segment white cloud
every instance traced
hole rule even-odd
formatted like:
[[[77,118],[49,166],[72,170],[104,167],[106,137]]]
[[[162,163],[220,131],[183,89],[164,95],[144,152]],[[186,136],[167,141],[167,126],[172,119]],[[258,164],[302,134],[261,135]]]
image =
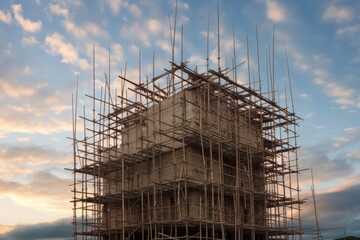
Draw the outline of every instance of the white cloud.
[[[85,30],[95,36],[103,37],[107,37],[108,35],[108,33],[104,30],[102,30],[96,23],[90,22],[86,22],[84,26]]]
[[[294,41],[290,35],[286,33],[281,31],[277,31],[275,37],[281,41],[279,42],[285,42],[286,44],[287,51],[292,60],[291,62],[294,62],[298,69],[302,70],[303,71],[308,71],[310,67],[308,63],[308,58],[303,51],[299,50],[298,47],[291,43]]]
[[[352,138],[348,137],[335,137],[333,140],[334,144],[333,142],[333,147],[338,148],[342,147],[344,145],[352,140]]]
[[[50,53],[61,56],[62,58],[62,62],[65,63],[74,65],[78,66],[82,69],[87,69],[91,66],[90,65],[86,59],[81,59],[78,55],[77,51],[76,50],[72,44],[66,42],[62,35],[61,36],[58,32],[53,34],[46,37],[45,42],[46,46],[49,48]]]
[[[68,205],[64,204],[65,201],[69,199],[70,195],[67,187],[72,181],[68,179],[61,179],[49,173],[45,172],[36,171],[28,177],[29,183],[19,183],[15,181],[8,181],[0,180],[0,186],[2,190],[0,197],[9,196],[18,203],[23,206],[29,206],[37,208],[43,208],[44,210],[59,211],[67,211]],[[52,196],[50,200],[48,196]]]
[[[146,24],[147,28],[151,34],[157,34],[162,31],[162,24],[159,20],[155,19],[151,19],[146,22]]]
[[[310,95],[306,93],[303,93],[299,95],[301,97],[299,98],[306,99],[310,97]]]
[[[185,2],[180,1],[176,0],[172,0],[171,2],[171,6],[174,8],[175,8],[177,3],[178,10],[179,9],[185,9],[183,10],[189,9],[189,5]]]
[[[188,16],[182,15],[180,16],[178,22],[179,20],[179,25],[184,25],[188,23],[189,23],[190,19]]]
[[[170,41],[163,39],[160,38],[155,41],[156,46],[163,50],[164,51],[168,53],[171,53],[172,51],[172,47],[170,43]]]
[[[352,9],[348,7],[343,7],[337,6],[333,3],[330,3],[325,10],[325,11],[323,15],[323,19],[326,20],[338,22],[348,21],[354,18],[354,13]]]
[[[56,15],[61,15],[59,16],[67,17],[69,13],[68,9],[67,9],[63,7],[58,4],[50,3],[49,6],[49,8],[51,12],[52,13]]]
[[[32,139],[29,137],[20,137],[16,139],[18,141],[16,142],[23,143],[28,142]]]
[[[23,45],[23,46],[30,45],[34,45],[40,43],[36,40],[35,36],[24,36],[21,41]]]
[[[0,10],[0,21],[5,22],[3,23],[10,24],[12,22],[12,18],[9,12],[5,13]]]
[[[120,33],[124,38],[128,38],[140,40],[145,46],[149,46],[151,45],[151,41],[150,41],[148,32],[145,26],[141,25],[137,22],[134,22],[134,23],[130,25],[126,25],[121,28]]]
[[[35,94],[36,90],[43,87],[41,84],[39,84],[35,86],[27,86],[15,84],[12,84],[7,81],[4,79],[0,78],[0,88],[3,95],[13,98],[17,98],[33,96]]]
[[[356,127],[352,127],[344,129],[345,132],[349,134],[357,134],[359,131],[360,130]]]
[[[34,73],[34,69],[33,71],[29,66],[26,66],[23,70],[24,75],[29,75],[33,73]]]
[[[356,24],[354,25],[348,26],[341,28],[337,29],[336,34],[339,35],[350,35],[350,36],[360,32],[360,24]]]
[[[95,51],[96,63],[94,63],[98,66],[104,67],[108,67],[109,61],[109,49],[99,46],[95,46]],[[123,57],[123,50],[121,45],[119,44],[113,44],[110,49],[110,56],[111,64],[113,65],[119,63]],[[93,45],[88,43],[87,48],[87,52],[88,56],[92,56],[93,52]]]
[[[33,166],[37,166],[47,164],[65,164],[71,162],[71,154],[57,151],[48,147],[40,146],[30,146],[22,144],[23,145],[9,146],[5,145],[1,145],[0,156],[0,162],[4,162],[7,161],[13,165],[21,165],[30,164]],[[19,142],[25,142],[29,141],[30,137],[26,137],[18,138]]]
[[[360,159],[360,151],[356,151],[349,154],[349,155],[354,158],[356,159]]]
[[[356,103],[353,99],[342,97],[340,97],[336,99],[335,98],[335,102],[340,105],[342,105],[345,110],[346,108],[346,106],[352,106],[356,105]]]
[[[280,22],[284,20],[285,20],[285,13],[286,11],[284,7],[276,1],[274,0],[267,0],[266,3],[266,15],[268,19],[274,22]]]
[[[42,27],[42,25],[41,21],[33,22],[32,21],[28,19],[24,19],[22,15],[22,5],[20,4],[13,4],[12,7],[14,13],[14,17],[15,19],[20,25],[23,29],[24,31],[29,32],[35,32],[39,31]]]
[[[13,47],[11,43],[8,43],[4,50],[4,54],[8,56],[12,56],[13,54]]]
[[[354,140],[357,135],[359,131],[360,130],[356,127],[351,127],[344,129],[345,134],[346,132],[346,136],[337,137],[333,138],[333,147],[338,148],[339,148],[350,142]]]
[[[331,96],[334,97],[339,97],[346,98],[351,97],[355,94],[354,90],[340,85],[340,84],[329,82],[331,83],[326,83],[325,87],[325,91]]]
[[[68,132],[72,132],[72,124],[68,121],[63,121],[55,118],[50,118],[45,121],[37,118],[33,119],[26,119],[14,118],[14,116],[2,116],[0,119],[0,134],[13,133],[21,133],[32,134],[37,133],[47,135],[55,133]],[[25,118],[27,116],[22,116]],[[16,115],[19,116],[21,115]]]
[[[140,17],[142,16],[142,11],[137,5],[128,3],[132,1],[113,0],[107,0],[107,3],[109,7],[114,14],[118,14],[120,11],[121,7],[123,7],[134,16],[139,18]]]
[[[68,19],[63,21],[62,22],[66,30],[70,33],[76,38],[84,41],[88,39],[88,35],[91,34],[98,37],[107,38],[109,35],[106,31],[101,29],[96,23],[90,22],[85,23],[83,26],[79,26],[75,24],[75,23]]]
[[[76,25],[70,20],[66,20],[62,22],[66,30],[67,31],[72,34],[72,35],[78,39],[83,40],[87,37],[87,34],[84,28],[79,27]]]
[[[114,14],[117,14],[119,12],[121,3],[121,0],[108,0],[107,2],[110,8]]]
[[[83,4],[82,0],[63,0],[60,2],[65,2],[66,5],[71,5],[77,7],[81,6]]]
[[[346,108],[348,106],[357,106],[357,102],[355,101],[354,96],[356,95],[356,91],[354,89],[350,88],[349,88],[338,83],[330,80],[328,80],[330,76],[328,72],[322,69],[315,69],[313,70],[314,80],[315,84],[322,86],[323,86],[324,92],[328,95],[334,98],[335,103],[339,104],[342,108]]]
[[[126,1],[125,3],[124,1],[124,6],[130,13],[136,17],[140,17],[142,16],[142,12],[140,8],[136,5],[134,4],[130,4]]]
[[[186,60],[190,62],[190,64],[198,67],[198,71],[201,72],[206,72],[206,57],[199,54],[193,54]]]
[[[116,43],[117,44],[113,44],[111,48],[111,55],[112,59],[114,59],[116,61],[120,61],[124,56],[122,46],[120,44]]]

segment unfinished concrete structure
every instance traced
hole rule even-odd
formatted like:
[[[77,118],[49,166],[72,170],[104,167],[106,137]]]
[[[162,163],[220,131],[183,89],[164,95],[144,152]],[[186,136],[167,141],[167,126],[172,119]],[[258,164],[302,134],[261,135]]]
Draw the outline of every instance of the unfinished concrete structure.
[[[92,96],[88,96],[93,102],[92,113],[87,116],[85,106],[82,115],[83,131],[76,130],[76,104],[74,104],[74,165],[72,170],[74,175],[73,196],[74,207],[73,212],[74,239],[144,239],[301,239],[301,231],[298,168],[296,129],[299,118],[295,115],[292,102],[283,106],[276,100],[274,84],[274,59],[267,53],[267,94],[263,93],[259,66],[258,79],[251,83],[249,57],[247,58],[248,84],[240,84],[237,76],[235,59],[232,67],[221,69],[220,60],[216,70],[207,69],[203,74],[189,67],[189,62],[170,62],[169,68],[159,75],[152,74],[144,80],[127,79],[125,73],[119,77],[121,84],[119,91],[112,91],[108,80],[101,92],[94,90]]]

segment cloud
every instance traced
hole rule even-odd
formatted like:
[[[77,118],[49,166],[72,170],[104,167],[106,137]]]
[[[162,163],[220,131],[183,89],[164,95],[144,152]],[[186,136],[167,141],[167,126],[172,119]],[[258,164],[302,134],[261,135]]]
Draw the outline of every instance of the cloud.
[[[175,8],[177,4],[178,9],[182,9],[184,10],[189,9],[189,5],[185,2],[180,1],[176,0],[172,0],[171,2],[171,6],[174,8]]]
[[[4,225],[0,224],[0,237],[2,233],[8,232],[14,228],[14,226],[6,225]]]
[[[319,224],[321,229],[329,229],[326,231],[322,232],[326,239],[332,239],[339,238],[339,230],[342,236],[343,230],[337,229],[334,231],[328,231],[332,228],[341,228],[345,226],[347,227],[347,233],[351,235],[358,229],[359,219],[360,203],[358,200],[360,196],[360,184],[354,184],[352,185],[340,190],[326,193],[320,193],[316,192],[316,201]],[[307,201],[302,207],[302,218],[304,229],[312,228],[315,234],[315,218],[313,202],[311,195],[309,195]],[[307,234],[311,231],[307,230]]]
[[[34,73],[36,71],[32,70],[29,66],[26,66],[23,70],[23,74],[25,75],[29,75]]]
[[[46,222],[34,224],[28,224],[18,225],[14,227],[11,231],[6,232],[3,236],[5,239],[20,240],[24,239],[35,240],[41,239],[72,240],[72,224],[71,226],[72,218],[64,218],[51,222]]]
[[[336,34],[339,35],[346,35],[351,36],[355,34],[360,32],[360,24],[356,24],[354,25],[348,26],[341,28],[337,29]]]
[[[334,102],[338,104],[343,108],[347,108],[348,106],[357,107],[358,107],[358,104],[354,97],[358,94],[357,93],[353,88],[349,88],[331,80],[330,75],[328,72],[322,69],[314,69],[313,72],[314,80],[315,84],[322,86],[325,93],[330,96],[334,98]]]
[[[274,22],[282,22],[284,19],[285,21],[285,12],[286,12],[285,8],[281,4],[274,0],[266,0],[266,15],[268,19]]]
[[[334,137],[333,140],[333,147],[338,148],[342,147],[345,145],[354,141],[358,135],[359,129],[355,127],[352,127],[344,129],[344,131],[346,134],[346,136]]]
[[[352,9],[348,7],[343,7],[337,6],[333,3],[330,3],[326,8],[325,10],[322,18],[325,20],[339,22],[348,21],[353,19],[354,15],[354,13]]]
[[[31,86],[21,85],[15,82],[11,83],[0,77],[0,87],[2,94],[8,97],[15,98],[27,97],[34,96],[37,90],[45,87],[45,83],[39,83]]]
[[[124,57],[123,48],[121,44],[117,43],[114,44],[113,43],[110,49],[111,58],[116,62],[114,63],[117,63],[121,61]]]
[[[133,16],[138,17],[138,18],[142,16],[142,12],[140,8],[136,5],[134,4],[130,4],[130,3],[126,1],[125,3],[124,1],[124,8],[128,10]]]
[[[69,12],[68,9],[63,7],[58,4],[50,3],[49,6],[50,12],[56,15],[62,16],[64,17],[68,17]]]
[[[341,156],[330,156],[328,149],[332,149],[331,145],[334,143],[330,141],[327,143],[319,144],[311,147],[302,149],[299,153],[301,157],[302,161],[301,165],[305,168],[321,169],[321,173],[316,179],[317,183],[320,184],[325,182],[350,176],[354,171],[351,160],[345,156],[339,155]]]
[[[36,39],[35,36],[24,36],[21,41],[23,46],[30,45],[35,45],[39,43]]]
[[[299,50],[299,48],[294,44],[294,41],[290,35],[286,33],[279,30],[276,30],[276,32],[275,37],[281,41],[278,42],[282,42],[286,43],[286,47],[287,51],[288,54],[291,59],[291,62],[295,63],[296,67],[301,70],[304,71],[308,72],[308,71],[310,67],[308,63],[308,58],[305,54],[303,50]],[[285,46],[281,46],[282,48]]]
[[[335,137],[333,140],[334,144],[333,142],[333,147],[338,148],[343,146],[347,143],[348,143],[353,139],[349,137]]]
[[[55,100],[54,106],[50,105],[52,100],[47,98],[43,99],[43,103],[39,102],[35,97],[30,100],[35,102],[30,105],[29,103],[23,104],[7,104],[0,107],[0,109],[3,113],[0,117],[0,135],[5,136],[8,134],[20,133],[29,134],[43,134],[47,135],[57,133],[72,132],[72,125],[70,120],[62,120],[57,114],[71,108],[71,106],[63,105],[63,103],[57,103],[61,99]],[[36,96],[40,98],[42,96]]]
[[[319,201],[316,202],[320,204],[319,209],[326,209],[326,211],[322,211],[322,217],[334,221],[340,221],[339,224],[343,223],[344,219],[349,219],[357,217],[359,213],[360,209],[360,201],[358,201],[360,198],[360,184],[358,184],[341,191],[322,194],[316,197]]]
[[[72,155],[66,152],[60,152],[56,150],[52,149],[48,147],[38,146],[31,146],[23,145],[11,146],[1,145],[0,154],[0,159],[3,163],[14,164],[30,164],[33,166],[37,166],[47,164],[69,164],[72,160]],[[29,140],[29,137],[22,138],[22,142],[25,142]]]
[[[83,4],[82,0],[63,0],[59,2],[63,3],[68,6],[70,5],[76,7],[78,7],[82,5]]]
[[[0,116],[0,135],[4,135],[10,133],[21,133],[32,134],[37,133],[47,135],[55,133],[70,132],[72,131],[72,126],[70,121],[64,121],[60,120],[55,117],[50,117],[45,120],[39,117],[35,117],[29,118],[26,114],[22,113],[22,114],[17,113],[15,114],[11,114],[4,116]]]
[[[90,34],[94,36],[105,38],[109,38],[109,34],[104,30],[99,27],[96,23],[90,22],[85,23],[83,26],[79,26],[69,19],[67,19],[62,22],[67,32],[71,33],[74,37],[78,39],[83,41],[87,41],[88,39],[88,35]]]
[[[162,27],[163,27],[161,22],[159,20],[155,19],[150,19],[145,23],[148,29],[151,34],[157,34],[162,31]]]
[[[117,14],[119,12],[121,3],[121,0],[107,0],[107,2],[110,8],[114,14]]]
[[[307,99],[311,96],[307,93],[302,93],[298,96],[303,99]]]
[[[14,17],[15,19],[20,25],[23,29],[24,31],[29,32],[35,32],[39,31],[42,27],[42,25],[41,21],[33,22],[32,21],[28,19],[24,19],[22,15],[22,5],[20,4],[13,4],[12,7],[14,13]]]
[[[72,35],[78,39],[82,40],[86,39],[87,35],[86,31],[82,28],[75,25],[72,21],[68,19],[68,20],[63,21],[63,24],[66,30],[67,31],[71,33]]]
[[[0,90],[2,94],[0,97],[6,97],[11,99],[10,103],[8,104],[3,103],[0,107],[1,110],[5,112],[4,116],[10,112],[25,113],[33,115],[40,115],[44,113],[49,110],[57,112],[61,109],[66,110],[70,110],[71,106],[65,102],[70,102],[71,98],[71,93],[67,92],[61,92],[57,90],[52,90],[47,82],[36,82],[34,81],[30,83],[27,82],[23,83],[15,79],[11,81],[7,79],[0,77]],[[23,74],[27,75],[36,72],[28,66],[25,66],[22,70]]]
[[[68,212],[70,207],[71,192],[68,186],[73,182],[69,179],[63,179],[58,177],[53,174],[46,171],[38,171],[35,170],[19,179],[20,175],[10,180],[4,180],[0,179],[0,189],[1,187],[0,197],[9,197],[22,206],[27,206],[46,211]],[[22,179],[22,182],[18,181]]]
[[[122,7],[125,9],[134,16],[138,18],[140,18],[142,15],[142,11],[136,4],[132,4],[130,3],[131,1],[113,0],[107,0],[107,2],[106,2],[113,13],[113,14],[117,15]]]
[[[109,63],[109,49],[107,49],[101,46],[95,46],[95,55],[96,61],[95,63],[97,67],[108,67]],[[124,55],[123,54],[123,50],[121,45],[117,43],[118,44],[113,44],[110,48],[110,60],[112,65],[115,65],[119,63],[122,59]],[[88,43],[87,48],[87,52],[88,56],[92,56],[93,52],[93,49],[94,45]]]
[[[63,36],[58,33],[53,33],[55,34],[49,35],[45,38],[45,45],[49,48],[49,52],[52,54],[61,56],[62,59],[61,62],[78,66],[82,69],[89,69],[90,65],[86,59],[81,59],[78,55],[78,54],[76,50],[72,44],[66,42]]]
[[[21,143],[25,143],[30,141],[32,139],[29,137],[20,137],[16,139],[17,141],[17,142]]]
[[[355,159],[359,159],[360,161],[360,151],[357,151],[349,153],[349,156]]]
[[[360,130],[356,127],[351,127],[344,129],[345,132],[349,134],[357,134],[359,131]]]
[[[9,12],[5,13],[4,12],[0,10],[0,21],[1,21],[7,24],[11,24],[12,20],[12,18]]]
[[[68,186],[72,181],[70,178],[70,172],[65,172],[64,167],[72,165],[73,157],[71,153],[57,150],[49,146],[34,146],[28,143],[18,143],[15,145],[1,145],[0,156],[0,165],[6,166],[6,168],[0,168],[0,178],[0,199],[9,198],[19,205],[36,209],[43,211],[55,211],[59,214],[69,211],[69,205],[68,203],[71,198],[70,190]]]
[[[149,36],[148,29],[144,28],[146,27],[137,22],[133,22],[132,24],[126,25],[121,28],[120,33],[124,38],[137,39],[141,41],[145,46],[151,46],[151,42],[149,38]]]
[[[354,90],[340,85],[341,84],[329,82],[325,84],[325,90],[330,96],[335,97],[341,97],[345,98],[352,97],[355,93],[355,91]]]
[[[2,104],[0,106],[0,112],[3,112],[0,116],[0,136],[5,136],[8,134],[19,133],[34,134],[32,133],[45,134],[68,132],[72,130],[71,121],[67,117],[64,120],[65,114],[70,114],[71,106],[71,92],[67,89],[63,89],[63,91],[53,90],[48,83],[33,81],[25,81],[24,83],[15,78],[10,77],[11,81],[0,77],[0,88]],[[25,74],[35,72],[33,70],[26,66],[22,69],[17,70],[21,71]],[[59,114],[64,113],[63,116]]]
[[[88,22],[84,25],[84,29],[91,34],[95,36],[98,36],[107,37],[108,35],[106,31],[101,29],[98,25],[92,22]]]

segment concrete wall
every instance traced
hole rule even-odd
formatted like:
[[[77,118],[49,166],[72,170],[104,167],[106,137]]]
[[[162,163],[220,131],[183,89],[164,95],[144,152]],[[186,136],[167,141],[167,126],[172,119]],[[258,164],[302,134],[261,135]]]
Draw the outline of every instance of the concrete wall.
[[[218,136],[223,141],[233,141],[237,140],[239,144],[244,144],[258,148],[262,148],[262,141],[261,128],[257,122],[253,121],[249,124],[248,112],[235,111],[230,107],[230,103],[223,99],[219,100],[216,96],[211,96],[209,101],[205,94],[201,93],[201,89],[196,88],[178,93],[172,97],[150,107],[143,115],[143,123],[124,128],[122,151],[130,154],[138,152],[140,149],[152,147],[156,144],[161,144],[170,148],[178,148],[182,146],[181,142],[172,140],[175,138],[180,140],[184,137],[192,135],[191,133],[182,131],[183,126],[197,133],[200,131],[200,125],[204,135],[213,136]]]
[[[118,194],[123,190],[133,192],[147,191],[149,195],[143,196],[142,202],[139,196],[131,198],[128,194],[124,203],[125,209],[121,210],[121,203],[106,205],[103,212],[104,224],[110,227],[120,227],[123,217],[126,225],[137,224],[142,221],[146,222],[159,221],[180,220],[186,218],[211,220],[216,222],[223,221],[230,223],[251,223],[250,197],[240,199],[236,217],[233,196],[224,196],[221,200],[217,194],[209,196],[213,192],[210,188],[206,199],[201,184],[206,182],[218,186],[235,187],[237,183],[241,190],[250,192],[253,186],[255,191],[263,193],[265,184],[263,171],[261,165],[254,169],[253,173],[249,173],[249,167],[245,159],[239,160],[238,169],[235,168],[235,159],[228,159],[228,163],[221,165],[225,157],[223,152],[216,152],[215,148],[211,154],[209,148],[203,149],[206,153],[202,157],[202,149],[197,145],[183,144],[183,137],[199,138],[200,128],[203,135],[213,139],[213,144],[232,142],[261,149],[262,143],[261,129],[258,123],[246,117],[247,112],[240,112],[229,107],[230,103],[213,96],[210,100],[206,99],[199,88],[178,93],[173,97],[151,107],[144,113],[143,122],[124,128],[121,147],[107,150],[103,155],[103,161],[121,161],[121,154],[124,153],[127,157],[123,170],[119,169],[103,176],[103,195]],[[161,145],[162,154],[157,154],[153,157],[143,157],[141,161],[130,161],[131,157],[140,156],[144,149],[150,149],[156,145]],[[198,190],[188,189],[186,200],[182,191],[180,196],[173,184],[185,179],[190,184],[199,186]],[[261,201],[253,204],[257,219],[262,219],[265,214],[264,205]],[[153,186],[164,186],[169,183],[170,189],[163,190],[163,194],[154,196],[151,190]],[[235,154],[226,153],[228,158]],[[258,224],[263,226],[263,222],[258,220]],[[182,131],[185,126],[189,131]]]
[[[187,200],[180,196],[170,194],[156,195],[156,203],[154,207],[154,199],[151,195],[149,200],[146,194],[143,199],[143,205],[141,205],[141,199],[126,201],[124,211],[124,217],[122,216],[121,203],[106,205],[103,212],[103,222],[107,227],[114,228],[122,226],[124,220],[124,226],[135,226],[141,223],[179,221],[187,219],[198,221],[210,221],[215,223],[224,222],[231,224],[237,223],[252,224],[249,198],[246,200],[242,198],[237,212],[235,212],[234,201],[232,197],[225,197],[222,201],[215,191],[212,199],[210,190],[207,200],[203,192],[199,191],[189,191]],[[265,208],[263,202],[259,201],[254,201],[254,211],[255,215],[254,220],[255,225],[260,226],[265,226]]]

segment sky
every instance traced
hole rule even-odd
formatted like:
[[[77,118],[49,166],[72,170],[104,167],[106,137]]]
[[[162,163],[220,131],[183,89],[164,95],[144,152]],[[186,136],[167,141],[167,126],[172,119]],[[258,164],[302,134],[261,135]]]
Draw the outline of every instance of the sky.
[[[142,76],[152,75],[152,58],[154,53],[158,73],[169,66],[168,61],[172,59],[169,29],[169,17],[173,23],[176,0],[139,0],[135,1],[115,0],[5,0],[0,2],[0,214],[0,238],[11,239],[71,239],[71,173],[63,169],[72,167],[72,146],[68,137],[72,135],[71,99],[76,89],[76,79],[79,78],[79,105],[86,105],[85,94],[91,90],[93,53],[95,47],[96,82],[98,86],[104,83],[109,67],[109,51],[111,72],[110,80],[116,83],[117,77],[126,66],[128,79],[138,79],[139,54],[141,50]],[[314,175],[318,218],[324,239],[333,239],[348,235],[360,237],[360,34],[360,1],[352,0],[287,1],[269,0],[220,0],[221,65],[225,66],[232,61],[234,36],[237,61],[246,60],[246,43],[248,38],[252,65],[256,63],[256,28],[259,36],[259,48],[261,63],[265,64],[267,48],[272,44],[273,29],[275,36],[275,73],[280,99],[283,95],[283,84],[287,81],[285,47],[288,53],[295,110],[302,119],[297,130],[301,173],[301,198],[308,201],[303,205],[302,216],[305,239],[312,239],[316,227],[311,191],[311,167]],[[177,43],[175,49],[175,61],[181,61],[180,32],[183,25],[183,60],[187,60],[203,69],[206,63],[206,37],[209,24],[209,44],[210,64],[215,66],[217,59],[217,1],[191,1],[179,0],[177,4]],[[246,82],[246,67],[238,67],[239,81]]]

